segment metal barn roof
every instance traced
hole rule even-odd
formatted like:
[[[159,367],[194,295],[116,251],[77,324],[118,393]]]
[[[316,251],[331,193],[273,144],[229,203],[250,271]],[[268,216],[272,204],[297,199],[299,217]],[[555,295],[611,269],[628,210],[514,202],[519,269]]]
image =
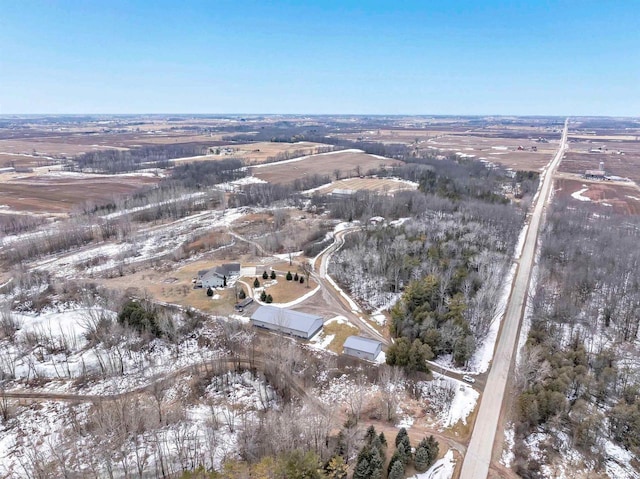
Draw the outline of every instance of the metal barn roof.
[[[267,306],[263,305],[256,310],[251,317],[252,320],[271,324],[287,328],[293,330],[311,333],[317,329],[319,320],[323,322],[322,318],[318,316],[291,310],[274,306]]]
[[[358,336],[349,336],[346,340],[343,347],[364,352],[374,354],[382,343],[376,340],[371,339]]]

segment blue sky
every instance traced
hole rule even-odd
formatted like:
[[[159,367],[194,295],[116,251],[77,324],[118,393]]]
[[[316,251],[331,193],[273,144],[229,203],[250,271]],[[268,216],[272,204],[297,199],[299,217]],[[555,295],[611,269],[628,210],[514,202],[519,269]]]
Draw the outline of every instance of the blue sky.
[[[267,113],[600,115],[640,116],[640,0],[574,1],[333,1],[169,1],[56,1],[0,0],[0,113]]]

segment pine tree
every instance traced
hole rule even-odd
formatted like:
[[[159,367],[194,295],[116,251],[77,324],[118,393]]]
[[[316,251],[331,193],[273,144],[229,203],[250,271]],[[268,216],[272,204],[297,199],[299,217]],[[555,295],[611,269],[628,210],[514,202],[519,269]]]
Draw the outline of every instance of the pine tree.
[[[226,276],[223,276],[223,287],[226,287],[227,285],[227,280]]]
[[[272,270],[270,276],[271,279],[274,280],[276,279],[276,275],[275,271]]]
[[[383,474],[384,462],[380,453],[376,448],[371,448],[371,458],[369,462],[370,475],[370,479],[381,479]]]
[[[262,302],[266,302],[267,298],[267,295],[265,291],[264,290],[261,292],[260,299]]]
[[[244,290],[242,288],[238,294],[239,299],[242,300],[246,298],[246,294]]]
[[[265,302],[269,304],[273,302],[273,298],[271,294],[268,294],[265,299]]]
[[[210,287],[209,286],[206,292],[206,293],[208,297],[212,297],[214,293],[213,292],[212,288]]]
[[[299,276],[297,272],[294,275],[293,280],[295,281],[299,281]]]
[[[403,479],[404,475],[404,466],[402,462],[400,461],[395,461],[392,465],[392,466],[389,472],[388,479]]]
[[[408,434],[406,428],[402,427],[399,431],[396,437],[395,442],[395,446],[397,447],[400,443],[404,437],[408,437]]]
[[[365,434],[364,439],[367,445],[371,445],[371,444],[373,440],[376,435],[375,427],[371,424],[367,429],[366,433]]]
[[[364,458],[358,462],[353,475],[353,479],[369,479],[370,473],[369,466],[369,462]]]
[[[405,466],[410,462],[412,457],[410,441],[407,435],[401,439],[401,441],[397,447],[397,451],[401,457],[402,461]]]
[[[265,270],[262,275],[262,278],[266,280],[269,277],[267,272],[265,271],[267,270]]]
[[[425,447],[418,447],[416,450],[414,462],[416,470],[419,472],[424,472],[428,469],[431,464],[430,463],[429,453]]]
[[[300,276],[299,281],[300,284],[304,284],[304,277]]]
[[[396,449],[393,454],[389,462],[388,467],[388,474],[390,474],[390,472],[395,462],[399,462],[402,463],[402,461],[400,455]]]
[[[257,277],[256,277],[253,284],[254,288],[256,288],[260,287],[260,283]]]
[[[387,446],[387,442],[386,438],[384,434],[384,432],[381,432],[379,436],[380,441],[383,447],[385,447]]]
[[[288,271],[286,276],[286,280],[289,281],[290,281],[294,278],[293,277],[290,271]]]

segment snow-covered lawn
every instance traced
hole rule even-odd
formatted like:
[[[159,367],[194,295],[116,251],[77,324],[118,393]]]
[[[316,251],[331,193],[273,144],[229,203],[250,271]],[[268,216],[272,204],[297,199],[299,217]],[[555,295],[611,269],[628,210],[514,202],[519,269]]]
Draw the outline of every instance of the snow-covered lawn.
[[[436,415],[436,421],[445,428],[452,427],[460,421],[466,425],[467,418],[475,408],[480,394],[470,386],[460,381],[435,373],[434,374],[434,381],[422,382],[418,384],[422,391],[422,397],[429,402],[430,411]]]
[[[452,479],[455,467],[455,462],[452,450],[448,450],[444,457],[436,462],[429,470],[424,473],[413,475],[408,479]]]

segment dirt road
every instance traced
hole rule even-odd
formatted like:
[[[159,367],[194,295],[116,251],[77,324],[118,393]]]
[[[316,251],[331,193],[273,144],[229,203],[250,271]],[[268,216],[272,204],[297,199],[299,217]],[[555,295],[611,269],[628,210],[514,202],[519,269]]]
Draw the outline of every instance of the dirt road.
[[[460,479],[484,479],[488,476],[494,441],[501,413],[504,396],[516,346],[534,262],[538,235],[553,183],[553,177],[567,146],[567,119],[558,151],[547,168],[531,217],[522,253],[503,322],[502,329],[494,354],[492,364],[482,398],[468,450],[463,463]]]

